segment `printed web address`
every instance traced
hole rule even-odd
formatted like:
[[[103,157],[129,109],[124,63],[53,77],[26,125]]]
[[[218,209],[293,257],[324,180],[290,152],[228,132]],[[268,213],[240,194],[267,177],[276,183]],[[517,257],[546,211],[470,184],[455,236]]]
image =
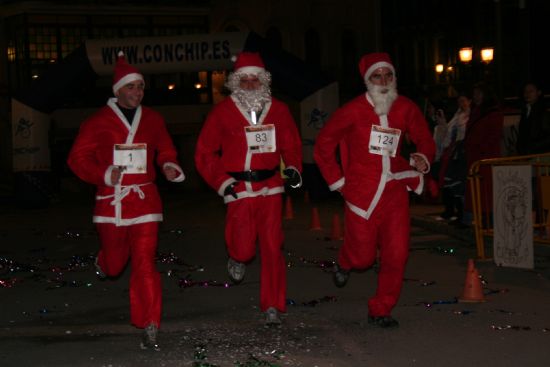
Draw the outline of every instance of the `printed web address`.
[[[162,63],[189,61],[201,61],[227,59],[230,57],[230,44],[228,40],[223,41],[203,42],[173,43],[165,44],[156,44],[140,46],[136,45],[129,46],[109,47],[101,48],[102,60],[104,65],[110,65],[114,64],[118,53],[122,50],[126,56],[126,60],[131,64]]]

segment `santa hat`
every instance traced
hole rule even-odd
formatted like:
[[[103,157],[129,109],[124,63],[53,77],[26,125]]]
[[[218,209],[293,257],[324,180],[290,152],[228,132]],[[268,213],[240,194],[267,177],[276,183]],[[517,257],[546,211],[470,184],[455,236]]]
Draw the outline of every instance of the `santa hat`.
[[[359,70],[364,80],[367,81],[373,72],[377,69],[382,67],[386,67],[390,69],[395,74],[395,70],[389,55],[386,53],[371,53],[363,56],[359,63]]]
[[[123,51],[119,51],[117,60],[115,66],[114,70],[113,83],[113,93],[117,94],[116,93],[119,89],[125,85],[134,81],[144,81],[143,75],[133,66],[129,65],[126,61]]]
[[[262,72],[265,72],[265,66],[261,58],[259,53],[255,52],[241,52],[237,57],[234,66],[234,73],[252,74],[257,75]]]

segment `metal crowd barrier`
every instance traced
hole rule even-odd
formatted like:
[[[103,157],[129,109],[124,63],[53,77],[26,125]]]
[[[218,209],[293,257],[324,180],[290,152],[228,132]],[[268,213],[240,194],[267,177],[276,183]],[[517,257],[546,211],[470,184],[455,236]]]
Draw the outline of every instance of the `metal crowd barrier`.
[[[483,166],[487,166],[491,167],[499,165],[531,165],[535,184],[533,192],[533,239],[535,243],[550,245],[550,153],[530,155],[500,158],[486,159],[478,161],[472,164],[469,171],[468,178],[471,192],[473,221],[472,220],[477,250],[477,255],[479,259],[486,259],[484,240],[485,236],[494,237],[492,215],[483,215],[483,212],[492,214],[493,208],[482,208],[482,195],[493,195],[492,188],[490,188],[491,192],[482,192],[481,177],[480,171]]]

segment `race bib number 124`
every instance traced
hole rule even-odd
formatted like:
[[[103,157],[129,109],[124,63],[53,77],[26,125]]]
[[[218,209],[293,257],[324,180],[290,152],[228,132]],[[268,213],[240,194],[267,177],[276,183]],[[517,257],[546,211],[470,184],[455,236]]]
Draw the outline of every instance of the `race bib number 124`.
[[[383,155],[394,157],[396,156],[397,149],[399,142],[401,130],[393,128],[386,128],[376,125],[372,125],[370,138],[369,145],[369,152],[374,154]]]

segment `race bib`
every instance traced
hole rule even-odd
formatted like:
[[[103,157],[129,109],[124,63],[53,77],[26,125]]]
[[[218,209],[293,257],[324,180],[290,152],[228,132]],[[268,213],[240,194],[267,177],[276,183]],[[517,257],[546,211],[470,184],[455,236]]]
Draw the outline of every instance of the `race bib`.
[[[127,174],[141,174],[147,172],[147,144],[143,143],[138,144],[115,144],[113,154],[113,164],[116,166],[121,166],[125,168],[124,173]]]
[[[253,153],[268,153],[276,151],[276,144],[275,127],[272,123],[267,125],[253,126],[246,126],[245,129],[246,138],[249,151]]]
[[[396,156],[397,149],[401,132],[401,130],[392,128],[386,128],[376,125],[372,125],[370,138],[369,145],[369,152],[375,154],[388,156],[392,157]]]

